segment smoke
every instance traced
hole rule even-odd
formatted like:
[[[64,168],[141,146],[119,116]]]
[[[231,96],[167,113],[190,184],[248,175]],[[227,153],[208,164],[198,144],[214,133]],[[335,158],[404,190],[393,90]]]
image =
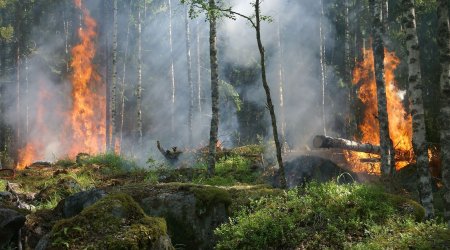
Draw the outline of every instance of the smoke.
[[[185,7],[177,1],[172,0],[172,56],[169,41],[169,10],[167,1],[154,1],[142,7],[142,105],[144,146],[137,146],[136,106],[137,64],[137,8],[134,1],[119,1],[118,23],[117,102],[117,135],[120,136],[121,118],[123,114],[123,131],[121,145],[122,152],[136,157],[144,163],[148,157],[157,158],[161,157],[156,148],[156,140],[160,140],[165,147],[177,146],[181,149],[206,146],[209,140],[210,106],[209,35],[209,25],[203,13],[193,20],[189,20],[190,32],[193,87],[194,91],[193,142],[189,143],[189,109],[191,92],[187,76],[186,38],[185,27]],[[321,120],[321,93],[319,47],[320,41],[319,32],[320,2],[312,0],[301,1],[264,0],[261,7],[263,15],[272,16],[273,22],[263,22],[262,39],[266,51],[267,72],[280,130],[281,124],[279,73],[281,64],[283,70],[282,75],[286,130],[286,136],[290,145],[298,148],[308,144],[311,136],[323,131]],[[70,84],[66,68],[69,56],[65,54],[67,38],[69,49],[77,43],[76,32],[79,22],[79,13],[70,1],[52,7],[49,14],[33,27],[32,40],[37,45],[29,57],[27,70],[22,64],[21,108],[18,112],[16,105],[7,105],[8,124],[25,133],[28,120],[28,132],[21,137],[27,142],[39,142],[39,156],[35,160],[53,160],[67,154],[67,139],[60,136],[64,121],[64,114],[70,107]],[[224,17],[218,21],[218,36],[220,79],[234,86],[243,101],[265,110],[266,98],[261,82],[259,67],[259,54],[256,41],[255,31],[245,19],[232,20]],[[97,53],[95,63],[103,81],[111,83],[111,64],[105,65],[105,58],[112,59],[112,5],[108,0],[109,16],[105,16],[106,10],[103,1],[85,1],[92,15],[98,23]],[[235,135],[244,131],[237,106],[232,98],[222,95],[219,135],[225,146],[233,146]],[[231,69],[258,69],[250,80],[238,84],[233,80]],[[231,0],[228,4],[237,12],[251,16],[254,8],[245,1]],[[271,127],[267,109],[257,122],[265,121],[263,137],[271,139]],[[7,103],[17,103],[17,86],[11,83],[6,89]],[[171,60],[174,64],[175,94],[175,103],[172,104]],[[122,87],[125,95],[125,113],[121,113],[121,99]],[[24,93],[24,71],[28,74],[28,94]],[[284,56],[280,61],[279,33]],[[21,142],[20,147],[24,147],[27,143]],[[324,25],[330,26],[326,20]]]

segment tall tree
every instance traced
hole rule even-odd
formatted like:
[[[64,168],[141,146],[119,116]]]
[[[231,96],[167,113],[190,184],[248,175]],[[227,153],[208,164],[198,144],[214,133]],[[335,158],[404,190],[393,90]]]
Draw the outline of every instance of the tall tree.
[[[322,101],[321,106],[322,123],[324,135],[327,135],[326,124],[325,103],[326,84],[325,77],[326,72],[325,59],[325,47],[324,26],[324,21],[325,17],[324,12],[324,5],[323,0],[320,0],[320,4],[321,10],[319,27],[320,45],[320,59],[321,81],[321,87]]]
[[[440,111],[440,122],[441,126],[440,130],[441,152],[442,181],[444,188],[444,196],[443,198],[445,206],[444,217],[450,228],[450,29],[448,11],[449,8],[447,0],[438,0],[438,7],[437,11],[438,21],[438,26],[437,41],[439,48],[440,55],[439,60],[441,65],[440,86],[441,90],[440,97],[440,102],[441,106]]]
[[[201,45],[200,41],[201,25],[199,20],[197,20],[196,27],[196,53],[197,73],[197,110],[200,114],[202,111],[202,88],[201,69]]]
[[[431,176],[429,168],[428,151],[426,137],[425,120],[423,102],[423,87],[421,70],[420,65],[420,50],[416,27],[416,20],[414,0],[402,0],[402,5],[405,10],[403,17],[403,24],[405,28],[406,36],[406,45],[408,53],[408,76],[409,90],[410,111],[412,115],[412,121],[413,135],[412,139],[414,151],[416,158],[417,171],[419,179],[418,188],[421,202],[425,209],[426,215],[425,213],[426,218],[431,218],[434,216],[433,199],[431,184]]]
[[[185,8],[185,26],[186,44],[186,48],[187,70],[188,81],[189,91],[189,104],[188,125],[188,129],[189,145],[193,146],[193,130],[192,125],[193,121],[194,103],[194,87],[192,77],[192,69],[191,48],[190,35],[189,12],[187,6]]]
[[[380,136],[381,158],[381,172],[385,175],[389,175],[395,166],[393,159],[394,152],[392,142],[389,135],[389,125],[387,109],[387,105],[384,70],[384,43],[382,38],[384,31],[382,21],[381,0],[368,0],[371,7],[373,20],[372,27],[372,40],[373,38],[372,46],[374,55],[375,75],[377,90],[378,116]]]
[[[282,148],[285,153],[289,149],[286,138],[286,119],[285,115],[284,94],[284,68],[283,61],[284,57],[284,53],[282,41],[281,28],[281,16],[279,14],[277,24],[277,36],[278,58],[278,71],[279,103],[280,117],[281,123],[281,138]]]
[[[117,34],[118,26],[117,13],[118,9],[117,4],[117,0],[113,0],[113,30],[112,65],[112,82],[110,100],[110,110],[111,132],[111,136],[109,146],[109,150],[114,150],[115,146],[116,132],[116,99],[117,77]]]
[[[214,0],[209,0],[208,5],[208,15],[210,27],[209,36],[210,50],[211,84],[211,101],[212,113],[210,129],[209,151],[208,160],[208,175],[212,177],[215,173],[216,153],[216,147],[218,139],[219,113],[219,80],[218,69],[217,46],[217,33],[216,29],[217,17],[217,9],[216,4]]]
[[[173,37],[172,12],[172,4],[171,0],[168,0],[169,16],[169,36],[170,58],[170,68],[169,72],[171,85],[171,127],[172,134],[174,131],[175,127],[175,111],[176,93],[175,76],[174,67],[174,63],[173,42]]]
[[[271,20],[268,16],[261,15],[261,10],[260,8],[261,0],[256,0],[250,4],[252,4],[254,8],[254,13],[255,21],[253,18],[231,10],[231,8],[223,10],[233,15],[237,15],[249,21],[252,26],[256,32],[256,37],[258,48],[260,54],[260,58],[261,74],[263,87],[265,91],[266,97],[266,104],[270,114],[273,136],[276,149],[276,155],[279,168],[280,187],[286,188],[286,184],[285,171],[283,162],[282,157],[282,152],[280,140],[278,135],[278,131],[276,117],[273,103],[272,101],[270,88],[268,83],[266,74],[265,57],[265,50],[261,38],[261,20]]]
[[[137,122],[138,142],[141,147],[143,142],[142,121],[142,38],[141,21],[142,23],[141,16],[141,0],[137,1],[138,7],[138,11],[137,30],[138,34],[137,35],[137,45],[138,49],[137,62],[137,87],[136,91],[137,103]]]

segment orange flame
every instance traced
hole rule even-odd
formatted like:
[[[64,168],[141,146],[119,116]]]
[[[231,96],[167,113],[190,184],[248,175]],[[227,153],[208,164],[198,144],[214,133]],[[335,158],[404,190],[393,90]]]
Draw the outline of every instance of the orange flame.
[[[105,119],[106,115],[105,104],[105,86],[101,83],[101,78],[96,71],[92,61],[96,53],[96,50],[94,41],[97,35],[95,30],[96,28],[96,21],[91,17],[89,12],[83,5],[81,0],[74,0],[77,7],[82,11],[84,27],[80,27],[78,34],[81,42],[73,48],[71,52],[73,58],[71,64],[73,71],[71,78],[72,84],[72,96],[73,100],[71,113],[69,118],[72,135],[71,134],[72,144],[68,152],[71,157],[80,152],[97,153],[104,150],[105,144]]]
[[[71,107],[70,111],[65,113],[63,118],[64,122],[62,131],[59,134],[61,148],[66,151],[65,153],[72,157],[81,152],[92,153],[104,152],[106,140],[105,124],[106,112],[105,106],[106,102],[105,93],[105,87],[100,76],[96,71],[93,61],[96,53],[95,40],[97,36],[96,31],[96,21],[91,17],[89,12],[83,4],[81,0],[74,0],[75,6],[81,11],[82,17],[82,26],[78,31],[78,36],[81,42],[71,50],[72,60],[71,64],[72,72],[70,78],[72,86],[71,101]],[[46,142],[45,133],[42,133],[38,136],[32,137],[27,143],[25,147],[19,150],[19,160],[16,169],[22,169],[36,160],[42,160],[45,156],[45,146]],[[39,97],[35,104],[36,110],[36,119],[33,123],[33,127],[38,131],[46,131],[44,111],[52,112],[44,109],[44,105],[49,97],[47,92],[43,87],[39,91]]]
[[[387,103],[389,126],[389,133],[396,151],[404,152],[408,152],[410,155],[409,159],[413,159],[412,152],[412,118],[405,110],[402,102],[405,94],[400,91],[395,80],[395,76],[394,72],[400,62],[394,53],[385,49],[385,57],[384,61]],[[373,51],[369,49],[363,51],[364,55],[364,60],[357,65],[353,72],[353,84],[357,84],[361,86],[358,92],[358,96],[365,108],[363,120],[359,126],[361,132],[361,136],[360,140],[365,143],[369,143],[379,145],[379,126],[377,116],[378,112],[377,103],[377,91],[374,70],[374,64]],[[375,163],[365,164],[360,162],[361,159],[368,158],[374,158],[374,156],[366,153],[350,152],[346,152],[347,158],[352,164],[355,172],[367,172],[380,173],[380,163]],[[398,160],[396,163],[396,170],[401,169],[409,163],[408,161],[402,161]]]
[[[19,150],[19,161],[16,168],[20,170],[25,168],[38,159],[42,159],[44,156],[44,150],[37,150],[44,148],[43,141],[36,137],[32,136],[25,146],[25,147]],[[47,128],[45,120],[46,114],[48,113],[42,104],[48,102],[48,100],[52,98],[51,93],[49,92],[43,87],[42,82],[39,82],[39,89],[36,102],[37,104],[36,112],[36,116],[35,120],[33,124],[35,130],[42,134],[47,134],[48,129]]]

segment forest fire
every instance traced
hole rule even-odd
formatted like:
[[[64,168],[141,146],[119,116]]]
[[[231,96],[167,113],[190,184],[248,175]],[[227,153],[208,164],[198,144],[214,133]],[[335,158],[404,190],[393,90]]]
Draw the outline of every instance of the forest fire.
[[[65,138],[71,138],[71,146],[68,153],[71,157],[80,152],[96,153],[100,151],[104,150],[105,140],[105,125],[104,123],[106,115],[105,104],[106,101],[104,96],[105,90],[100,77],[96,71],[92,62],[96,52],[94,40],[96,36],[96,21],[91,17],[89,12],[82,4],[81,0],[75,0],[76,7],[82,10],[84,27],[80,27],[78,34],[81,42],[72,49],[72,58],[71,67],[73,71],[71,76],[73,101],[69,119],[70,135],[66,135]]]
[[[396,169],[398,170],[404,167],[411,162],[413,158],[412,145],[412,121],[411,117],[405,110],[403,103],[404,93],[397,88],[394,72],[400,61],[393,52],[390,52],[385,49],[385,58],[384,62],[385,68],[385,77],[389,124],[389,132],[396,152],[400,152],[407,155],[398,155],[396,162]],[[364,107],[364,112],[363,119],[359,127],[361,134],[361,138],[358,138],[360,142],[379,145],[379,127],[377,117],[378,110],[377,105],[377,94],[374,70],[373,51],[370,49],[364,51],[364,60],[357,65],[353,72],[353,84],[360,85],[358,96]],[[372,159],[378,157],[367,153],[348,151],[346,153],[347,159],[352,165],[354,171],[359,172],[370,172],[380,174],[380,163],[372,162],[369,164],[360,162],[363,159]]]
[[[106,113],[105,104],[106,100],[105,95],[105,87],[100,76],[96,71],[93,62],[94,57],[96,53],[95,43],[96,35],[96,21],[91,17],[89,12],[83,4],[81,0],[74,0],[75,6],[81,11],[82,17],[82,25],[78,31],[78,36],[81,42],[72,48],[71,75],[70,77],[72,88],[70,103],[70,110],[63,112],[63,123],[59,133],[59,141],[60,147],[66,155],[73,157],[80,152],[93,153],[104,151],[106,139],[105,132],[105,121]],[[46,142],[46,138],[41,138],[37,137],[30,138],[25,147],[19,150],[19,162],[16,169],[22,169],[36,160],[41,160],[45,157],[44,148],[42,144]],[[48,130],[44,120],[44,105],[50,97],[45,93],[45,89],[39,89],[39,97],[35,104],[36,110],[36,116],[33,126],[40,131]],[[53,112],[53,115],[60,115],[60,113]]]

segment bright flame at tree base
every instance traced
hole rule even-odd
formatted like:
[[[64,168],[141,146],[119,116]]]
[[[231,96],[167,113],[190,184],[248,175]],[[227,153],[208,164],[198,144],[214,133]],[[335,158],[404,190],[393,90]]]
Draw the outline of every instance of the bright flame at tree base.
[[[400,90],[397,85],[394,72],[400,62],[393,52],[390,52],[385,49],[385,60],[384,58],[387,105],[389,124],[389,131],[395,150],[407,155],[402,155],[400,160],[396,160],[396,169],[399,170],[412,162],[414,158],[412,147],[412,118],[405,110],[403,103],[405,92]],[[362,142],[377,145],[380,143],[379,132],[379,125],[377,117],[378,112],[377,99],[377,91],[374,70],[374,57],[372,49],[363,50],[364,56],[364,60],[357,64],[353,72],[353,84],[361,86],[358,91],[358,97],[364,108],[363,120],[358,127],[361,133],[361,137],[357,139]],[[377,162],[378,155],[350,151],[345,152],[347,160],[350,164],[355,172],[364,172],[380,174],[380,162]],[[365,159],[368,162],[360,162]]]
[[[70,77],[72,86],[70,110],[64,112],[62,120],[65,121],[59,133],[59,143],[61,148],[70,158],[81,152],[93,154],[105,151],[106,135],[105,128],[106,108],[105,87],[100,76],[96,71],[93,61],[96,53],[95,41],[97,36],[96,31],[96,21],[91,17],[89,12],[83,4],[81,0],[74,0],[75,6],[82,12],[82,27],[78,29],[79,44],[73,47],[71,51],[72,57],[71,65],[72,73]],[[19,162],[16,168],[22,169],[34,162],[45,157],[43,151],[46,138],[41,138],[28,141],[25,147],[19,150]],[[41,121],[42,117],[41,113],[46,101],[40,97],[36,104],[35,102],[37,117],[33,125],[45,129],[45,123]]]

